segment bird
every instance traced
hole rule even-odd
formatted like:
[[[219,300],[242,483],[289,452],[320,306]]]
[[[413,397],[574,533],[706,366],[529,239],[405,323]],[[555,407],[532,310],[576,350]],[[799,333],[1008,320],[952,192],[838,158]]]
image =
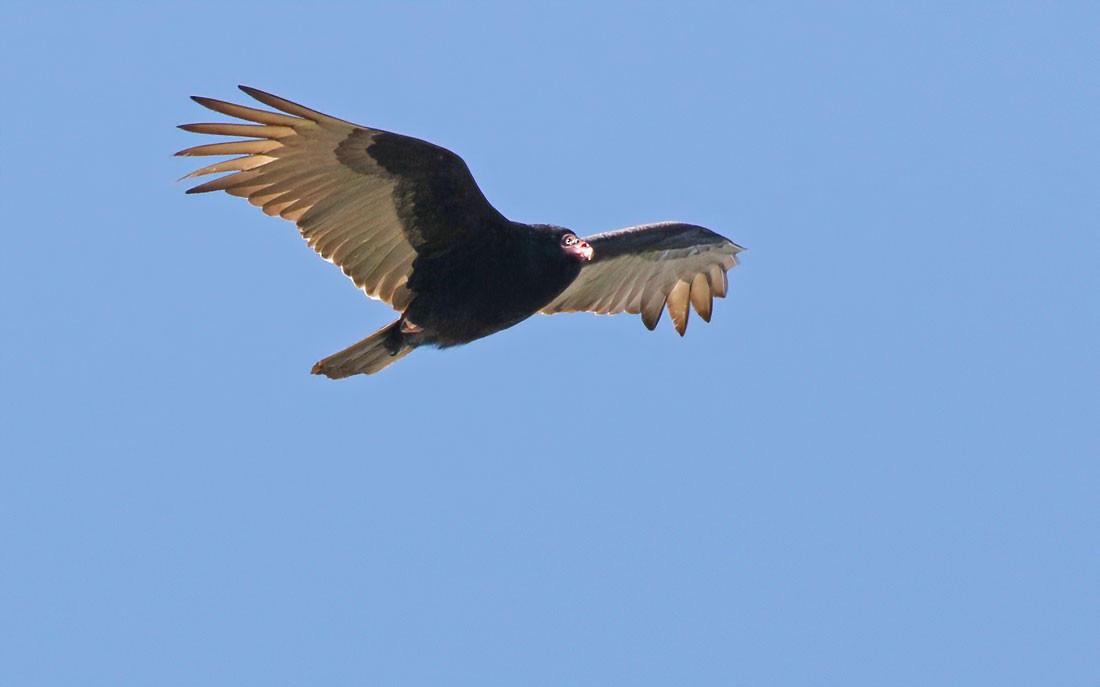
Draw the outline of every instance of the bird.
[[[269,110],[193,95],[197,104],[238,121],[180,125],[187,132],[237,139],[181,149],[177,156],[236,156],[195,170],[180,180],[215,174],[224,174],[186,190],[188,194],[221,191],[244,198],[268,215],[291,220],[312,249],[342,270],[366,296],[383,301],[399,313],[398,319],[353,345],[315,363],[311,372],[334,379],[378,372],[422,346],[445,348],[468,343],[511,327],[537,313],[587,312],[640,314],[644,326],[653,331],[666,307],[678,335],[685,335],[691,307],[707,322],[711,320],[713,298],[727,295],[727,272],[736,265],[742,247],[705,227],[679,222],[664,222],[635,226],[582,238],[569,229],[549,224],[528,224],[507,220],[484,196],[465,162],[450,150],[417,138],[347,122],[246,85],[238,88]]]

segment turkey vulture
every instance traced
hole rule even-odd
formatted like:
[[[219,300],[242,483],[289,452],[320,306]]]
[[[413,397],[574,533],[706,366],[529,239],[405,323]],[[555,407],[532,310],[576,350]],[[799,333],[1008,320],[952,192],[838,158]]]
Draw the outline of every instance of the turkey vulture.
[[[421,345],[448,347],[473,341],[512,326],[538,312],[640,313],[647,329],[654,329],[666,305],[677,332],[684,335],[691,305],[706,322],[711,319],[712,297],[727,294],[726,272],[735,265],[741,247],[703,227],[673,222],[637,226],[581,239],[567,229],[551,225],[528,225],[508,220],[487,202],[463,160],[451,151],[421,140],[346,122],[261,91],[241,85],[243,92],[278,112],[193,96],[201,106],[249,123],[205,123],[181,125],[187,132],[248,138],[202,145],[177,152],[182,156],[239,156],[201,168],[183,178],[231,172],[187,190],[194,194],[223,190],[295,223],[311,248],[338,267],[368,296],[384,301],[401,314],[398,320],[348,348],[314,364],[313,373],[338,378],[378,372]]]

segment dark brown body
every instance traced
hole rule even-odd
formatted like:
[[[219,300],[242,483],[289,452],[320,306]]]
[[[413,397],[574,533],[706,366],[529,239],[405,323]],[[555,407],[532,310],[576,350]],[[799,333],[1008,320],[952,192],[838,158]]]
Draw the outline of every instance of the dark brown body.
[[[404,313],[405,318],[424,330],[414,338],[418,344],[446,347],[463,344],[511,327],[538,312],[567,288],[579,275],[582,263],[561,252],[560,239],[567,231],[556,227],[515,224],[510,231],[493,234],[494,238],[459,250],[451,250],[437,257],[422,255],[415,261],[409,288],[416,295]]]

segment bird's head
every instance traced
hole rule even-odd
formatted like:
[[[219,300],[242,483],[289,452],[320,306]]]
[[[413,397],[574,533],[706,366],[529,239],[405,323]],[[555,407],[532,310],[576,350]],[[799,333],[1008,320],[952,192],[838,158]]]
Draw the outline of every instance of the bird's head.
[[[565,254],[578,261],[583,262],[591,261],[594,255],[594,250],[588,242],[578,237],[572,232],[566,231],[561,235],[560,242],[561,248]]]

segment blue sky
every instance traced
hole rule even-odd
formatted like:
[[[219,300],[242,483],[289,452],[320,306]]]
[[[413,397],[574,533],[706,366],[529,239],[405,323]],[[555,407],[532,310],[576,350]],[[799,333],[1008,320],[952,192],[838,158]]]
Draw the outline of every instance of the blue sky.
[[[0,685],[62,685],[1096,685],[1100,626],[1100,279],[1098,273],[1100,102],[1095,3],[825,3],[450,5],[427,3],[293,5],[277,3],[156,6],[3,5],[0,14],[4,123],[0,129],[6,234],[0,269]],[[457,350],[419,351],[380,375],[334,382],[309,375],[310,366],[393,318],[312,253],[291,227],[228,195],[189,197],[175,180],[195,167],[170,153],[200,141],[174,125],[211,119],[188,95],[238,99],[237,83],[253,85],[349,120],[422,137],[460,153],[495,206],[515,220],[559,223],[586,234],[667,218],[707,225],[748,248],[710,325],[695,320],[682,340],[666,321],[652,334],[635,317],[545,316]]]

